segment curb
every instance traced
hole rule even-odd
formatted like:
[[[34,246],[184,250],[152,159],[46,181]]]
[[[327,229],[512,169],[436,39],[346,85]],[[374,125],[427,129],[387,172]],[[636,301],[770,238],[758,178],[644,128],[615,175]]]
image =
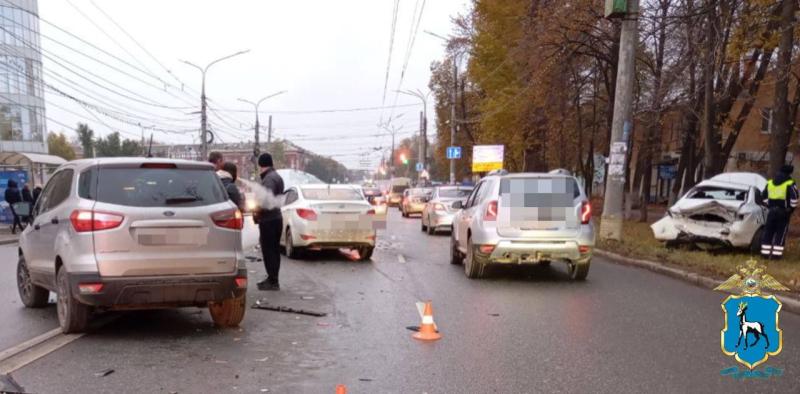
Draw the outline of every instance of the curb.
[[[18,243],[18,239],[9,239],[5,240],[0,240],[0,245],[5,245]]]
[[[632,258],[597,248],[593,252],[600,256],[607,258],[612,262],[636,267],[645,269],[667,276],[688,282],[697,286],[712,290],[724,281],[719,280],[692,272],[646,260]],[[773,293],[783,304],[782,310],[787,310],[796,314],[800,314],[800,299],[781,294]],[[724,291],[733,295],[735,293]]]

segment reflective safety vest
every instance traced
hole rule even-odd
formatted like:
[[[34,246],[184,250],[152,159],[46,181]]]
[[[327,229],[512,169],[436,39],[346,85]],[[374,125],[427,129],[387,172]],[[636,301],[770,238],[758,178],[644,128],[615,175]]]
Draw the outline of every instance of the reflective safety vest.
[[[773,180],[769,180],[767,184],[768,199],[773,200],[785,200],[787,195],[788,188],[795,183],[792,179],[786,181],[779,185],[774,185]]]

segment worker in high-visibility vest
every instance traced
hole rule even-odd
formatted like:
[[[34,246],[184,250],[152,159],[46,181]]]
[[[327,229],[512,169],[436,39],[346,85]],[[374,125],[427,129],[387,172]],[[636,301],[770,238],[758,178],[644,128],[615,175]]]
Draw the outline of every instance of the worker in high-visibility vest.
[[[767,259],[781,259],[784,253],[786,238],[791,214],[797,206],[800,195],[796,183],[791,177],[795,167],[789,165],[783,165],[774,178],[769,180],[762,194],[764,201],[768,208],[767,220],[763,230],[761,256]]]

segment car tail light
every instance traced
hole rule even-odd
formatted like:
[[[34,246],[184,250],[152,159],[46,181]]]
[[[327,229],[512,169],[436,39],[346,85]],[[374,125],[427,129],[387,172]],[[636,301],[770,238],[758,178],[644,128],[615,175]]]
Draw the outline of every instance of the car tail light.
[[[580,215],[582,224],[589,224],[589,223],[591,219],[592,210],[591,203],[587,201],[584,201],[581,206],[581,211]]]
[[[376,213],[377,212],[373,209],[369,209],[366,213],[368,215],[375,215]]]
[[[297,215],[301,218],[310,221],[316,221],[317,219],[317,215],[315,211],[311,209],[299,208],[297,210],[296,208]]]
[[[369,235],[371,236],[367,236],[366,239],[370,240],[374,240],[372,241],[376,240],[376,235]]]
[[[492,253],[495,248],[495,245],[481,245],[479,248],[480,252],[485,254],[489,254]]]
[[[248,282],[246,277],[236,277],[235,280],[236,286],[239,288],[247,288],[247,286]]]
[[[88,232],[112,229],[120,226],[124,219],[123,215],[112,213],[89,210],[74,210],[69,217],[75,232]]]
[[[497,219],[498,205],[497,201],[495,200],[488,203],[486,209],[483,220],[488,221],[494,221]]]
[[[316,237],[312,235],[306,234],[301,234],[300,236],[302,240],[306,240],[304,241],[316,239]]]
[[[444,211],[445,209],[444,205],[440,203],[436,203],[435,205],[434,203],[434,210],[439,211]]]
[[[579,247],[579,251],[581,254],[585,254],[590,252],[591,248],[590,246],[586,245],[580,245]]]
[[[101,292],[104,286],[102,283],[80,283],[78,286],[80,294],[96,294]]]
[[[176,164],[172,163],[144,163],[140,165],[140,168],[155,169],[172,169],[177,168]]]
[[[218,212],[211,215],[213,222],[219,227],[237,230],[242,230],[244,222],[242,213],[237,209],[231,209],[227,210]]]

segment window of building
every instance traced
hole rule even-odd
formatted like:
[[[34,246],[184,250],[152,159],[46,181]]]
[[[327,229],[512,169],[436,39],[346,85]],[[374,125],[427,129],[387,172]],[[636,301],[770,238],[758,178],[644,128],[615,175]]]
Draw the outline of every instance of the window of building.
[[[762,134],[771,134],[772,119],[773,113],[771,108],[762,108],[760,112],[761,116],[761,130],[760,130]]]

